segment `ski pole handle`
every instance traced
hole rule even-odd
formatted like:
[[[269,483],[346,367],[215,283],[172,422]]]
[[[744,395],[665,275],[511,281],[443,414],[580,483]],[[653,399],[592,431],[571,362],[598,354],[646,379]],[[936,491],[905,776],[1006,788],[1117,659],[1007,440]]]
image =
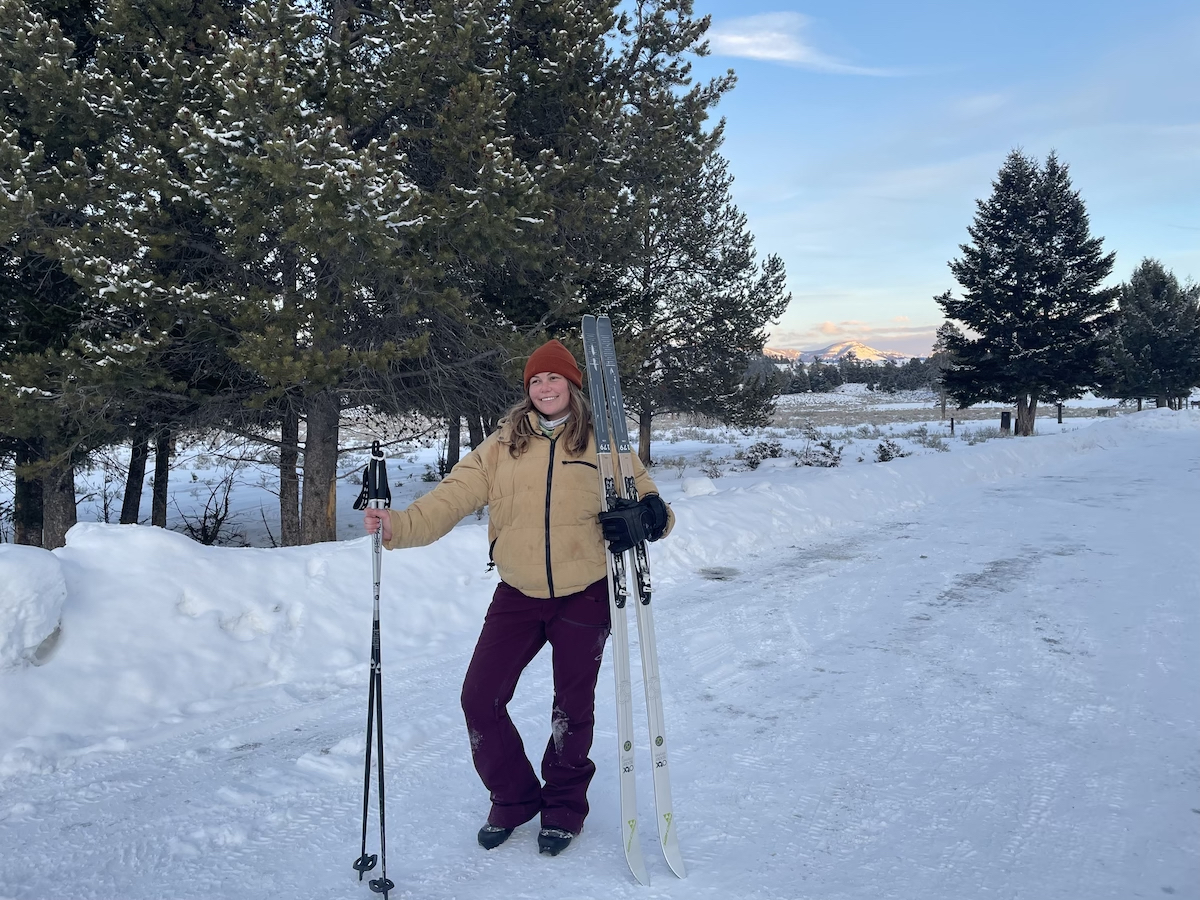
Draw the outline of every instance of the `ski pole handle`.
[[[377,509],[390,508],[391,502],[391,494],[387,476],[386,459],[377,439],[372,443],[371,456],[368,467],[366,489],[368,507]]]

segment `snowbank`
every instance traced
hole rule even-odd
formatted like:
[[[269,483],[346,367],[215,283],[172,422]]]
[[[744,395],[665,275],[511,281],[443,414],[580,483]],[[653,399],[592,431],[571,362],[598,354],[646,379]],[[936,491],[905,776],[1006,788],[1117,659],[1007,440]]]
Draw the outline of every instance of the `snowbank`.
[[[56,643],[62,607],[67,594],[66,586],[58,559],[52,553],[40,548],[0,544],[0,672],[30,664],[40,664],[48,659]]]
[[[62,633],[53,656],[42,666],[6,671],[0,679],[0,775],[35,770],[96,750],[123,748],[122,740],[99,736],[134,731],[249,702],[263,692],[317,693],[365,682],[370,635],[371,551],[368,539],[276,550],[204,547],[177,533],[152,527],[78,524],[68,532],[66,548],[52,552],[0,547],[5,658],[26,659],[62,617]],[[430,554],[385,554],[383,588],[385,640],[390,652],[413,657],[435,648],[443,635],[478,626],[494,579],[484,577],[482,560],[462,548],[487,541],[479,523],[459,528]],[[464,559],[475,556],[474,572],[442,565],[442,559]]]

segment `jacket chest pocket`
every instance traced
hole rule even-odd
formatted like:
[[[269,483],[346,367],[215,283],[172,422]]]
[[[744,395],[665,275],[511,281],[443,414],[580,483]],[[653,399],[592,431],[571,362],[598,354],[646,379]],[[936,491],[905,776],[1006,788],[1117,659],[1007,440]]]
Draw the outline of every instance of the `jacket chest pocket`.
[[[555,493],[564,500],[570,496],[572,506],[580,507],[586,516],[594,516],[600,512],[599,468],[596,463],[585,460],[574,460],[568,459],[560,462],[556,467],[554,482]]]

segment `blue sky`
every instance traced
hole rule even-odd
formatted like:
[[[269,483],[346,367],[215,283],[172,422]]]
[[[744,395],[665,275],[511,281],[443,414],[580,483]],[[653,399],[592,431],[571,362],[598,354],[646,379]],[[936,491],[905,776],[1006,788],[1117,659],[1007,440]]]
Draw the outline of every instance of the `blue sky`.
[[[812,349],[853,337],[879,349],[925,354],[942,319],[932,296],[957,287],[946,265],[966,239],[976,200],[986,196],[1007,152],[1016,147],[1043,160],[1052,148],[1067,165],[1090,213],[1092,229],[1117,256],[1112,282],[1124,281],[1144,256],[1155,256],[1182,279],[1200,280],[1200,5],[1181,2],[955,2],[760,2],[756,0],[696,0],[696,13],[712,15],[711,56],[696,62],[696,75],[706,78],[733,67],[739,83],[716,110],[727,120],[726,154],[735,176],[734,199],[748,216],[760,254],[777,253],[786,261],[793,300],[768,343],[775,348]]]

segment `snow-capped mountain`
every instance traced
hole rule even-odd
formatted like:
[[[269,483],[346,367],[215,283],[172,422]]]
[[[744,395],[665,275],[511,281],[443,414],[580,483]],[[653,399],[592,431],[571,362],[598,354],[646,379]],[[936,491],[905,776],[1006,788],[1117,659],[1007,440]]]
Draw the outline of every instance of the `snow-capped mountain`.
[[[793,359],[799,358],[801,362],[808,364],[818,359],[824,362],[834,362],[853,352],[859,361],[868,361],[881,364],[890,359],[900,364],[910,359],[910,355],[894,351],[880,351],[855,340],[849,340],[835,343],[821,349],[805,351],[767,349],[769,353]]]

